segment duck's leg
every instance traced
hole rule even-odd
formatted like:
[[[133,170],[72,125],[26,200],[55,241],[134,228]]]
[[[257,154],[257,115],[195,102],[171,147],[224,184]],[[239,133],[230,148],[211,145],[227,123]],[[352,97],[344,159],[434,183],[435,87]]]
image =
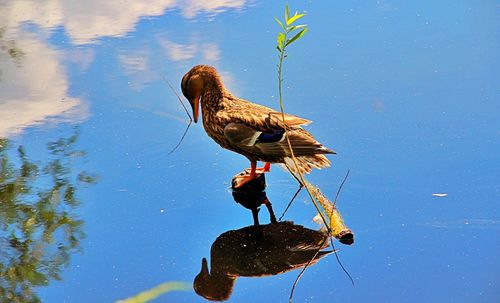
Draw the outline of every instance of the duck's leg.
[[[257,162],[255,161],[251,161],[251,166],[250,168],[245,170],[246,174],[238,177],[239,179],[237,185],[233,187],[235,188],[239,188],[245,184],[251,181],[257,177],[257,175],[270,171],[270,163],[266,162],[263,167],[259,168],[257,168]]]
[[[259,168],[256,167],[256,164],[258,163],[251,162],[251,168],[248,168],[244,171],[249,172],[252,174],[252,170],[253,170],[255,175],[260,174],[267,172],[270,172],[270,168],[271,164],[270,162],[265,162],[264,166]],[[254,164],[255,166],[255,167],[253,166]]]
[[[260,168],[256,168],[256,173],[260,174],[261,173],[270,172],[270,168],[271,164],[270,162],[265,162],[264,166]]]
[[[271,223],[277,223],[277,222],[272,206],[271,202],[269,201],[267,197],[264,198],[263,203],[267,208],[270,215],[270,219]]]
[[[256,175],[257,168],[256,165],[257,167],[257,162],[255,161],[251,161],[250,173],[248,177],[249,180],[245,182],[245,183],[254,179]]]
[[[260,208],[252,208],[252,212],[254,224],[254,226],[258,226],[260,225],[259,222],[258,214],[260,210]]]
[[[232,187],[235,188],[239,188],[256,178],[257,172],[256,174],[257,167],[256,169],[257,163],[256,161],[251,161],[251,165],[250,169],[245,169],[245,174],[242,174],[237,177],[237,183]]]

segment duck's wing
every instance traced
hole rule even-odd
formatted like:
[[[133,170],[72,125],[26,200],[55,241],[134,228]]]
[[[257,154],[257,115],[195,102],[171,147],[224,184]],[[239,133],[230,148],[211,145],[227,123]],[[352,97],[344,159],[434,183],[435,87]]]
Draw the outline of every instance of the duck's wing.
[[[281,113],[267,107],[239,99],[233,99],[230,106],[223,111],[219,112],[220,118],[226,121],[224,135],[227,140],[238,152],[251,158],[269,162],[285,163],[286,167],[293,172],[297,171],[296,163],[303,172],[308,173],[314,168],[328,167],[331,162],[322,154],[334,154],[335,152],[319,143],[312,135],[301,127],[310,123],[312,121],[289,114],[284,115],[284,121]],[[290,160],[292,155],[288,143],[289,139],[296,161]],[[285,123],[288,129],[285,133]]]
[[[231,100],[231,107],[221,113],[226,115],[229,120],[246,124],[256,129],[263,131],[267,131],[273,129],[285,129],[285,123],[288,128],[295,128],[310,124],[313,121],[290,114],[284,114],[271,108],[242,99],[235,98]]]
[[[245,123],[241,123],[231,122],[224,127],[224,135],[229,142],[236,147],[249,153],[255,155],[259,155],[263,158],[270,157],[290,157],[291,153],[286,138],[287,134],[295,156],[302,156],[334,153],[333,151],[325,147],[317,141],[305,130],[301,128],[293,128],[286,132],[281,128],[274,128],[258,129]]]
[[[306,119],[294,115],[288,114],[284,114],[283,116],[281,112],[269,112],[265,118],[266,123],[269,127],[274,128],[278,127],[279,128],[285,128],[285,124],[289,127],[298,127],[310,124],[313,121]]]

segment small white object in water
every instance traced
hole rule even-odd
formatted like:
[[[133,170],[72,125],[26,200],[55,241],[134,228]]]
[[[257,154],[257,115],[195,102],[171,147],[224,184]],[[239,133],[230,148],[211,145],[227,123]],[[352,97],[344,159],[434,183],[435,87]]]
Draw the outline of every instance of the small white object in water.
[[[445,197],[449,195],[446,193],[433,193],[432,196],[439,197]]]

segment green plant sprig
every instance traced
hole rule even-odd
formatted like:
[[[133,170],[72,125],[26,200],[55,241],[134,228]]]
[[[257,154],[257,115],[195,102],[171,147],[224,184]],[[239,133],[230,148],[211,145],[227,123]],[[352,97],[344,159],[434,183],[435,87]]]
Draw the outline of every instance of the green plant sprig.
[[[287,56],[286,50],[288,46],[300,39],[307,33],[308,29],[306,24],[293,25],[295,22],[306,15],[302,13],[295,12],[293,16],[290,16],[289,8],[287,4],[285,7],[284,22],[275,17],[276,22],[280,25],[282,31],[278,33],[277,40],[277,49],[279,53],[278,74],[278,88],[280,108],[282,120],[286,134],[287,143],[290,150],[292,160],[298,174],[298,178],[289,168],[291,174],[298,180],[301,185],[305,187],[308,194],[317,212],[320,216],[324,225],[326,228],[329,235],[332,235],[332,231],[326,219],[325,214],[321,210],[315,197],[312,192],[312,188],[309,188],[309,184],[305,179],[296,159],[288,134],[289,128],[285,121],[285,117],[282,90],[283,77],[282,79],[283,64],[284,60]],[[315,255],[306,265],[302,270],[296,279],[292,287],[289,298],[289,302],[292,303],[294,291],[300,279],[311,262],[319,252],[319,249]],[[330,238],[330,241],[334,250],[333,242]],[[337,255],[337,259],[343,268],[343,267]],[[288,38],[293,34],[292,38]]]
[[[285,7],[285,23],[281,22],[276,16],[275,19],[277,23],[278,23],[283,30],[283,32],[279,32],[277,41],[278,43],[277,48],[280,54],[284,55],[286,47],[295,41],[299,39],[304,36],[308,29],[306,24],[291,25],[296,21],[305,16],[305,14],[296,12],[293,16],[290,16],[289,11],[288,4]],[[291,39],[287,39],[288,35],[294,32],[299,29],[302,29],[294,35]]]
[[[277,40],[277,49],[279,53],[278,74],[278,89],[280,108],[283,123],[285,126],[285,132],[287,132],[286,138],[295,167],[298,173],[298,181],[305,187],[312,202],[321,217],[323,222],[327,229],[330,235],[331,231],[325,217],[307,184],[299,166],[298,165],[288,134],[288,127],[285,121],[284,107],[283,103],[282,86],[283,80],[282,75],[284,59],[288,56],[286,52],[287,47],[301,38],[307,33],[308,29],[307,25],[305,24],[294,25],[295,22],[305,16],[305,13],[301,13],[295,12],[294,15],[290,16],[289,8],[286,4],[284,15],[284,23],[275,17],[276,22],[279,24],[282,30],[278,33]],[[297,178],[292,171],[291,173]],[[288,38],[293,34],[292,38]]]
[[[288,134],[289,128],[285,121],[285,117],[282,93],[282,86],[283,80],[282,75],[284,59],[287,57],[287,47],[301,38],[307,33],[308,29],[307,25],[305,24],[294,25],[295,22],[306,15],[302,13],[295,12],[293,16],[290,16],[289,8],[287,4],[285,7],[284,22],[275,17],[276,22],[280,25],[282,31],[278,33],[277,40],[277,49],[279,53],[278,74],[278,88],[280,108],[282,120],[286,134],[287,143],[290,150],[292,160],[297,172],[298,176],[289,169],[291,174],[295,177],[300,184],[305,187],[309,197],[321,218],[323,223],[326,228],[329,235],[333,235],[331,227],[327,222],[325,215],[320,208],[318,198],[313,192],[314,188],[310,183],[306,181],[300,168],[298,165]],[[312,261],[320,251],[320,248],[314,256],[306,265],[297,277],[292,287],[289,298],[289,302],[292,303],[294,291],[300,279]],[[342,264],[336,252],[333,241],[330,237],[330,242],[336,256],[338,262],[353,284],[354,283],[352,278]],[[333,205],[335,205],[337,200],[338,192]],[[344,180],[340,186],[339,191],[342,187]],[[289,37],[293,34],[292,38]]]

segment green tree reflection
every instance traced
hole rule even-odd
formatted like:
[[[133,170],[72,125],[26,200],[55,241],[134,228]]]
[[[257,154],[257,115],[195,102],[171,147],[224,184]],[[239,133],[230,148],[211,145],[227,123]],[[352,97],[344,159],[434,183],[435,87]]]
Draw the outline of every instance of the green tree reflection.
[[[86,156],[84,152],[76,150],[74,146],[78,138],[78,131],[71,136],[48,144],[49,157],[45,164],[37,164],[29,159],[23,146],[19,146],[16,151],[9,140],[0,138],[0,302],[41,302],[32,289],[37,286],[47,285],[51,279],[60,280],[62,270],[69,262],[72,253],[80,250],[79,244],[84,235],[82,228],[84,222],[78,218],[76,210],[80,202],[77,196],[77,190],[82,185],[96,182],[94,177],[84,172],[76,173],[71,170],[75,158]]]

